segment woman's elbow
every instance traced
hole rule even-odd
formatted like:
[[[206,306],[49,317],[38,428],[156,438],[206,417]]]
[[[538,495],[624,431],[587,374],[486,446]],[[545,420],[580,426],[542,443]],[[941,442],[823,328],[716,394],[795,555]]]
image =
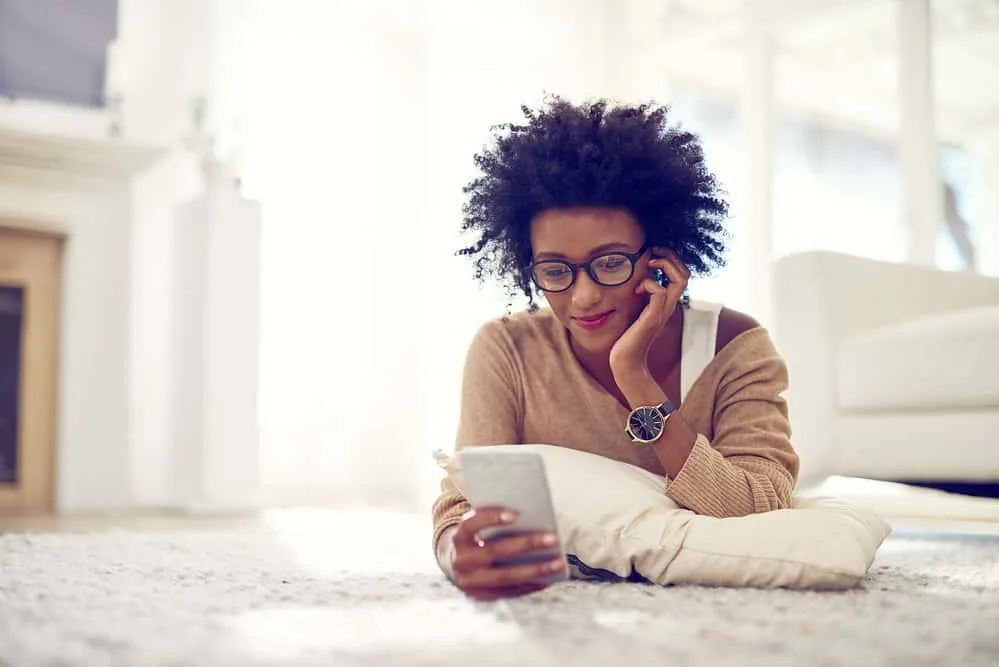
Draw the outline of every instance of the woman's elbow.
[[[758,480],[760,488],[754,493],[758,513],[787,509],[791,508],[794,484],[793,476],[785,469]]]

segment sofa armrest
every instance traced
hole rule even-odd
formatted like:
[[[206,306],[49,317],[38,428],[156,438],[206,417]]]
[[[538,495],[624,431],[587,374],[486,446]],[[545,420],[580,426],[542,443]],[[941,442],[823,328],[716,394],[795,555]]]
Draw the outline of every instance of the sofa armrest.
[[[999,304],[999,278],[964,272],[945,271],[925,266],[881,261],[830,252],[809,252],[787,256],[778,260],[775,265],[777,329],[785,325],[794,330],[798,309],[814,306],[817,314],[824,319],[824,327],[836,344],[855,334],[941,312],[987,305]]]
[[[928,267],[880,261],[830,252],[809,252],[782,257],[774,265],[774,340],[788,364],[790,387],[787,396],[795,446],[801,457],[801,480],[806,481],[838,472],[830,468],[831,453],[838,436],[837,382],[839,349],[842,342],[859,333],[936,313],[999,303],[999,279],[975,274],[943,271]]]

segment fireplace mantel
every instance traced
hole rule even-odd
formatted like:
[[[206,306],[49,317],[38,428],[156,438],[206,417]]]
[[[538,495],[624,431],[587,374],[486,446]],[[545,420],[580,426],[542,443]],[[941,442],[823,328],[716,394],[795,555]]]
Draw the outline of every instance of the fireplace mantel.
[[[0,126],[0,164],[4,165],[85,177],[117,180],[129,179],[155,163],[164,153],[163,149],[112,137],[103,138],[64,134],[47,134],[16,128]]]

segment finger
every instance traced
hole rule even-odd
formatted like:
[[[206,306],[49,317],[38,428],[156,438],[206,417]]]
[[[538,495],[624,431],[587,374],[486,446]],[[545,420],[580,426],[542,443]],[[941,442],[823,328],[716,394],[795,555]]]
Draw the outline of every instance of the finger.
[[[652,295],[661,294],[665,294],[670,286],[664,287],[654,280],[650,278],[644,278],[638,285],[635,290],[636,295],[644,292]]]
[[[558,538],[556,534],[543,532],[534,532],[517,535],[497,538],[481,546],[477,545],[469,546],[463,544],[457,547],[451,562],[452,571],[460,573],[470,573],[476,570],[491,567],[496,563],[526,554],[552,549],[558,545]]]
[[[560,557],[532,563],[480,569],[466,574],[458,574],[455,583],[464,590],[476,589],[501,588],[538,583],[538,581],[563,571],[566,567],[564,559]]]
[[[686,275],[666,259],[650,260],[650,268],[661,268],[666,274],[669,281],[666,287],[661,287],[654,281],[650,279],[645,280],[636,292],[646,291],[654,295],[665,295],[666,299],[663,305],[667,308],[679,301],[687,287],[688,279]]]
[[[649,260],[649,267],[662,269],[666,274],[669,279],[671,285],[681,285],[685,286],[689,278],[690,271],[682,261],[677,258],[671,257],[662,257]]]
[[[470,575],[481,570],[487,570],[493,567],[494,563],[492,555],[486,548],[475,545],[463,545],[457,546],[451,560],[451,571],[457,577],[463,575]]]
[[[680,279],[687,280],[691,274],[690,269],[676,253],[668,248],[656,247],[653,251],[652,255],[654,259],[665,260],[669,266],[675,270],[676,274]],[[662,267],[666,270],[665,266]]]
[[[512,524],[516,519],[516,512],[507,508],[499,507],[485,507],[471,510],[464,515],[454,537],[455,544],[479,547],[479,533],[487,528]]]
[[[494,562],[501,561],[524,554],[553,548],[558,545],[558,537],[554,533],[534,532],[496,539],[488,543],[486,547]]]
[[[649,260],[664,260],[677,270],[677,275],[682,276],[690,277],[690,269],[683,261],[678,254],[668,248],[661,246],[655,246],[649,256]]]

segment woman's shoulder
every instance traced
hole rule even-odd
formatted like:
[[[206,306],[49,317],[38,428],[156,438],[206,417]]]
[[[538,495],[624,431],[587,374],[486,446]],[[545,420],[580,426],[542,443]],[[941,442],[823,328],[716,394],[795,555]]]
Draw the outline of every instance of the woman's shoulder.
[[[523,311],[490,319],[481,325],[476,335],[477,342],[493,346],[501,346],[521,354],[539,350],[553,352],[557,351],[561,325],[550,309],[540,308],[534,311]]]
[[[759,329],[762,330],[760,323],[753,317],[745,313],[724,306],[719,309],[716,340],[716,355],[745,333]]]
[[[750,315],[724,307],[719,312],[716,341],[716,354],[711,364],[716,372],[723,374],[731,372],[739,373],[763,365],[767,366],[784,367],[784,362],[767,328]]]
[[[560,324],[550,309],[546,308],[539,308],[533,311],[526,310],[493,318],[487,321],[481,326],[480,331],[486,332],[492,335],[502,335],[518,341],[530,339],[551,339],[556,334]]]
[[[763,387],[766,393],[782,391],[787,385],[787,371],[785,362],[777,351],[766,328],[753,317],[738,311],[718,306],[716,346],[717,352],[703,367],[690,389],[687,399],[690,405],[712,406],[719,396],[730,395],[733,390],[740,390],[750,383],[757,388]]]

